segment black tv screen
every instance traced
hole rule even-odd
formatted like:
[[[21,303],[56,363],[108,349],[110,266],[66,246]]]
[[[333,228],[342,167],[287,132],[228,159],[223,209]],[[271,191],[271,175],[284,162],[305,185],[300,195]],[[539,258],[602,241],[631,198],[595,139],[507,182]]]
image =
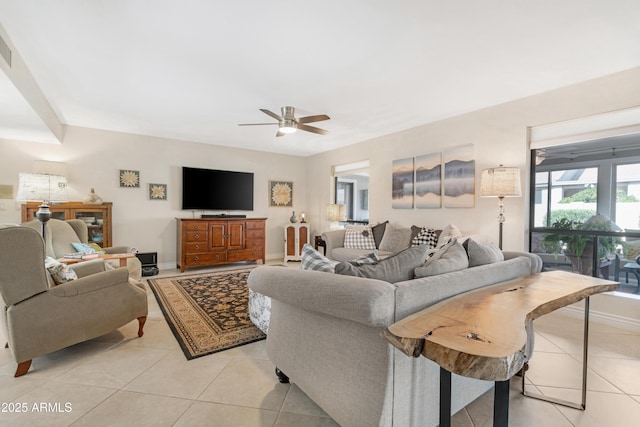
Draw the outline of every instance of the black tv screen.
[[[253,173],[183,167],[183,174],[182,209],[215,210],[244,210],[249,211],[253,210],[253,198],[254,180]]]

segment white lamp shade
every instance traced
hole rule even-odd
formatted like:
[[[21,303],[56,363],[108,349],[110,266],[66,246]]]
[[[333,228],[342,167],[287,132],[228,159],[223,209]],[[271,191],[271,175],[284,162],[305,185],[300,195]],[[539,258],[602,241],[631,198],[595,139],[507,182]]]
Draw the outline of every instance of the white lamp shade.
[[[485,169],[482,172],[480,186],[480,197],[522,197],[520,176],[520,172],[519,168],[509,167],[501,167]]]
[[[66,177],[57,175],[50,175],[30,173],[19,173],[19,184],[17,200],[22,201],[42,201],[59,202],[68,201]]]
[[[333,222],[342,221],[346,221],[346,210],[344,204],[329,204],[327,207],[327,220]]]

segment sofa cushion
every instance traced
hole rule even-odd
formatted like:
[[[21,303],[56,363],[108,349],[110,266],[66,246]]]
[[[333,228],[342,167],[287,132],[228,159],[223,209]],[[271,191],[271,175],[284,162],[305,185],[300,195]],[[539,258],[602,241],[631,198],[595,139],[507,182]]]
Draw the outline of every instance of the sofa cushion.
[[[65,283],[69,281],[76,280],[78,277],[75,271],[66,264],[60,262],[51,257],[45,257],[45,266],[53,279],[55,285],[59,285]]]
[[[441,246],[448,242],[450,238],[458,238],[462,237],[462,234],[458,228],[454,224],[449,224],[441,231],[437,245],[437,246]]]
[[[467,252],[469,260],[469,267],[473,267],[493,263],[504,260],[504,256],[501,250],[493,243],[481,244],[470,238],[469,238],[463,244]]]
[[[438,241],[438,237],[435,230],[423,227],[416,236],[411,240],[411,246],[426,245],[430,248],[436,248]]]
[[[373,252],[362,255],[359,256],[354,259],[349,261],[351,264],[358,266],[358,265],[373,264],[377,263],[380,259],[378,255],[378,251],[374,250]]]
[[[385,229],[389,221],[384,221],[386,222],[379,223],[371,227],[373,235],[376,248],[380,249],[379,248],[385,231]]]
[[[423,265],[415,269],[415,277],[417,278],[442,274],[465,269],[469,266],[469,261],[466,250],[456,239],[450,239],[450,241],[427,259]]]
[[[415,268],[423,264],[425,260],[428,249],[426,245],[422,245],[406,249],[394,255],[384,259],[375,264],[357,266],[347,262],[342,262],[336,265],[335,271],[338,274],[383,280],[392,283],[413,279]]]
[[[329,272],[334,272],[335,263],[328,258],[321,254],[316,250],[308,243],[303,246],[301,256],[301,269],[306,270],[320,271]]]
[[[368,226],[348,226],[345,231],[344,248],[372,250],[376,249],[373,233],[371,227],[367,225]]]
[[[97,251],[92,246],[87,243],[84,243],[79,242],[75,243],[71,243],[75,251],[84,253],[89,254],[95,253]]]
[[[382,251],[397,253],[410,247],[411,239],[411,228],[395,228],[388,224],[385,229],[384,235],[379,248]]]

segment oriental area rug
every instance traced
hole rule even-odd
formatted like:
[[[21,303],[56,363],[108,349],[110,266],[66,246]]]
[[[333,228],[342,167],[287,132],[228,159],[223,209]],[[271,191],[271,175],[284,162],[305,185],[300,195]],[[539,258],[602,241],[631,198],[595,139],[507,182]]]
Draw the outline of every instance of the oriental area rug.
[[[250,321],[248,310],[248,291],[247,278],[252,268],[235,270],[153,279],[149,279],[148,282],[173,333],[188,360],[264,339],[266,335]]]

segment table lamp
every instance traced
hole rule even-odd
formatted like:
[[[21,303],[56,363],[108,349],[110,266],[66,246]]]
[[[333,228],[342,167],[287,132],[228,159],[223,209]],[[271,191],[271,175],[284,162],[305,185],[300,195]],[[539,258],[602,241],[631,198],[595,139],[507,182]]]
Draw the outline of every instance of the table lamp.
[[[327,220],[331,222],[330,229],[335,229],[340,228],[339,221],[346,221],[346,210],[344,204],[328,204],[326,212]]]
[[[498,203],[499,241],[499,248],[502,249],[503,224],[506,219],[504,213],[504,197],[522,197],[521,189],[520,172],[519,168],[511,167],[505,167],[501,165],[499,167],[484,169],[482,172],[480,186],[480,197],[498,197]]]

